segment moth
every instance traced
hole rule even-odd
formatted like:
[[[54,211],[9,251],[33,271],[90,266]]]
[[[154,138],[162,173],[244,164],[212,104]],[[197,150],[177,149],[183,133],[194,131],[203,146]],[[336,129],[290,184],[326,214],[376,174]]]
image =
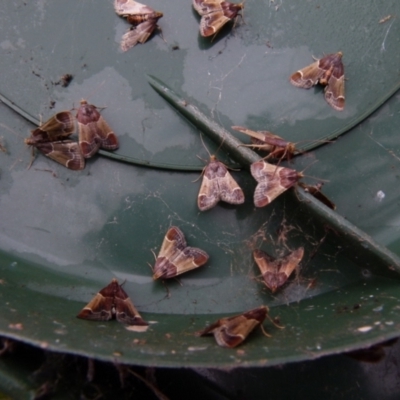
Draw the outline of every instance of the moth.
[[[68,139],[71,134],[75,132],[75,120],[70,111],[61,111],[53,116],[43,124],[31,131],[31,136],[24,140],[25,143],[38,149],[41,153],[55,161],[72,170],[82,170],[85,166],[85,161],[78,144]]]
[[[277,197],[288,189],[296,184],[303,176],[303,174],[292,169],[273,165],[262,160],[254,163],[250,166],[251,173],[258,183],[255,190],[254,197],[254,203],[256,207],[263,207],[269,204]]]
[[[114,278],[109,285],[100,290],[93,298],[80,312],[77,316],[77,318],[100,321],[107,321],[113,319],[128,325],[139,325],[144,326],[149,324],[142,319],[129,297],[117,280]]]
[[[271,291],[273,293],[285,283],[299,264],[303,257],[305,248],[301,247],[281,258],[277,258],[275,259],[263,251],[258,249],[254,250],[253,255],[254,259],[260,270],[265,284]]]
[[[109,126],[98,110],[98,107],[88,104],[86,100],[81,100],[80,105],[77,111],[76,118],[78,123],[79,133],[79,145],[84,158],[91,158],[101,148],[108,150],[116,150],[119,146],[118,138]]]
[[[127,19],[128,22],[134,26],[129,31],[122,36],[120,47],[122,51],[126,51],[133,47],[138,43],[145,43],[154,31],[158,27],[157,23],[160,18],[163,17],[163,13],[155,11],[148,6],[132,0],[114,0],[114,6],[115,12],[119,15]]]
[[[192,247],[188,247],[183,233],[178,227],[172,226],[168,230],[165,236],[159,253],[156,260],[153,270],[153,279],[166,279],[175,277],[190,270],[195,269],[203,265],[208,261],[209,257],[207,253],[200,249]]]
[[[345,84],[344,67],[342,61],[343,52],[337,52],[339,53],[330,54],[320,59],[317,58],[315,62],[291,75],[290,82],[295,86],[302,88],[308,89],[317,84],[318,83],[325,86],[325,100],[336,110],[341,111],[344,109],[345,101]]]
[[[315,185],[308,185],[302,182],[298,183],[306,192],[311,194],[312,195],[317,199],[328,207],[334,210],[336,209],[336,205],[326,196],[321,192],[321,189],[323,184],[319,183]]]
[[[202,336],[213,334],[218,345],[222,347],[233,348],[242,343],[254,329],[262,324],[267,316],[269,311],[268,307],[262,306],[239,315],[220,319],[195,335]]]
[[[244,3],[235,4],[228,1],[220,0],[193,0],[193,6],[198,13],[202,16],[200,23],[200,34],[205,37],[216,35],[226,23],[236,18],[244,7]]]
[[[238,126],[232,126],[232,129],[236,130],[245,134],[251,137],[252,144],[243,146],[254,148],[265,151],[269,153],[268,157],[283,159],[291,159],[293,155],[299,152],[296,148],[294,143],[286,141],[279,136],[275,135],[268,131],[253,131],[244,127]]]
[[[243,204],[245,199],[243,191],[228,171],[224,164],[217,160],[215,156],[212,155],[208,164],[203,171],[203,178],[198,197],[198,206],[201,211],[205,211],[215,206],[220,200],[232,204]]]

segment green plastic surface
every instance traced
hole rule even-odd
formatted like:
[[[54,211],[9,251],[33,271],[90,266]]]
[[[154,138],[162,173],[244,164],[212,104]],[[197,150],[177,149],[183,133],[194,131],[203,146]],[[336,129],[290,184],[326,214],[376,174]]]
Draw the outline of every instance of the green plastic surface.
[[[341,5],[334,2],[271,2],[266,0],[246,3],[243,22],[239,20],[233,32],[229,24],[211,43],[209,38],[200,38],[198,31],[198,16],[187,0],[181,0],[167,5],[156,0],[150,7],[164,11],[164,17],[159,21],[166,43],[159,35],[123,54],[118,47],[120,37],[130,26],[113,12],[112,0],[97,5],[87,0],[65,2],[4,2],[1,7],[2,45],[1,70],[9,72],[0,87],[1,94],[33,117],[48,117],[54,110],[69,109],[83,97],[97,106],[108,106],[103,115],[121,139],[121,148],[115,153],[132,162],[159,167],[201,169],[203,163],[194,156],[202,146],[193,128],[179,118],[148,88],[144,73],[156,76],[227,128],[233,125],[247,126],[254,130],[269,130],[293,142],[298,142],[300,148],[310,148],[347,130],[365,118],[397,90],[400,83],[398,68],[400,61],[400,24],[396,15],[400,15],[400,6],[396,0],[387,1],[380,7],[373,0],[345,2]],[[346,76],[346,109],[340,114],[325,103],[321,87],[303,91],[289,84],[289,75],[312,62],[312,57],[339,51],[343,51]],[[54,84],[67,72],[75,78],[66,89]],[[389,14],[394,17],[380,25],[379,20]]]
[[[232,173],[244,189],[247,200],[241,207],[222,205],[202,214],[196,208],[199,172],[163,171],[98,158],[90,159],[82,172],[70,171],[39,155],[29,171],[30,154],[23,142],[32,126],[2,104],[0,134],[9,153],[0,153],[0,221],[1,334],[56,350],[127,363],[157,366],[219,366],[224,367],[268,365],[308,359],[360,347],[399,335],[400,316],[399,259],[383,246],[400,255],[398,230],[392,216],[397,214],[398,196],[399,141],[395,126],[400,125],[399,99],[394,97],[369,119],[333,144],[326,145],[297,159],[292,166],[300,170],[317,160],[305,173],[328,181],[323,190],[338,206],[336,215],[302,192],[290,191],[263,209],[255,209],[251,201],[255,183],[246,170]],[[149,86],[145,72],[160,79],[221,126],[246,125],[253,129],[269,129],[295,142],[322,138],[352,125],[395,89],[398,76],[399,22],[395,17],[383,24],[377,22],[386,14],[400,15],[397,2],[388,2],[379,10],[374,3],[353,2],[340,9],[337,4],[253,3],[246,4],[244,25],[239,24],[232,33],[227,29],[210,45],[198,36],[198,20],[187,2],[173,5],[150,4],[166,14],[160,21],[167,44],[157,37],[125,54],[119,53],[117,41],[128,26],[113,13],[112,3],[67,2],[2,4],[2,71],[9,71],[0,92],[30,114],[50,116],[49,102],[56,99],[56,110],[69,108],[83,97],[99,106],[109,106],[102,113],[121,138],[119,155],[173,168],[202,168],[204,163],[195,156],[208,157],[196,128],[178,113]],[[347,108],[340,114],[327,106],[320,89],[308,91],[293,88],[288,82],[288,75],[312,61],[310,55],[343,50],[347,78]],[[190,245],[203,248],[211,255],[209,264],[182,277],[181,282],[167,282],[171,295],[168,300],[162,282],[152,282],[150,265],[168,227],[173,224],[182,228]],[[114,277],[126,282],[124,287],[146,320],[154,322],[147,333],[132,333],[116,322],[100,323],[78,320],[74,315]],[[222,316],[239,313],[262,304],[269,305],[272,317],[278,316],[285,327],[282,331],[265,324],[273,336],[268,340],[257,330],[239,351],[219,348],[212,338],[196,338],[193,333]],[[303,244],[307,250],[299,275],[282,291],[272,296],[256,278],[258,271],[251,258],[251,249],[257,245],[275,254],[284,251]],[[65,89],[49,84],[67,71],[75,76],[71,85]],[[330,26],[345,17],[355,40],[348,40],[349,33]],[[278,242],[279,234],[287,228],[287,242]],[[23,330],[11,329],[21,322]],[[369,237],[350,223],[364,229]],[[225,159],[222,148],[217,156]],[[268,39],[273,48],[264,45]]]

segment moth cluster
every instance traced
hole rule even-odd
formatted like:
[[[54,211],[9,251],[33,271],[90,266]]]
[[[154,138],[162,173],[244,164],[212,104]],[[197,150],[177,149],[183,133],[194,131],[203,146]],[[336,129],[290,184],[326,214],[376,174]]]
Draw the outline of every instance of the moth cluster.
[[[163,17],[163,13],[155,10],[148,6],[132,0],[114,0],[114,9],[116,14],[124,18],[133,26],[122,36],[120,46],[122,51],[126,51],[133,47],[138,43],[145,43],[150,37],[156,29],[162,30],[157,23],[159,19]],[[194,8],[201,16],[200,25],[200,34],[204,37],[215,36],[228,21],[236,20],[244,6],[243,3],[236,4],[222,0],[193,0],[192,4]]]
[[[297,87],[308,89],[318,84],[325,86],[325,99],[335,110],[340,111],[344,110],[345,100],[344,69],[342,61],[343,52],[337,52],[315,60],[315,62],[291,75],[290,82]],[[120,46],[122,51],[127,51],[138,43],[145,43],[156,29],[162,30],[157,24],[159,19],[163,17],[163,13],[155,10],[148,6],[132,0],[114,0],[114,9],[116,14],[124,18],[131,24],[131,28],[122,36]],[[225,24],[231,21],[236,21],[244,7],[244,3],[233,3],[222,0],[192,0],[193,7],[201,17],[200,22],[200,34],[204,37],[215,37]],[[267,135],[270,141],[274,140],[273,136]]]
[[[85,166],[85,159],[93,156],[101,149],[113,151],[119,148],[118,138],[99,112],[100,108],[82,100],[75,116],[69,111],[61,111],[31,132],[25,143],[36,148],[46,156],[72,170],[82,170]],[[235,130],[251,137],[251,148],[267,152],[268,156],[251,164],[250,171],[257,183],[254,194],[254,207],[265,207],[290,188],[298,184],[328,207],[335,209],[334,204],[321,193],[321,185],[311,186],[301,183],[302,173],[290,168],[268,163],[266,159],[288,160],[300,153],[295,144],[267,131],[254,131],[242,126],[231,126]],[[153,267],[153,281],[171,279],[205,265],[209,259],[209,254],[200,248],[188,246],[184,234],[179,227],[171,226],[166,232]],[[325,87],[325,99],[335,110],[342,111],[345,104],[343,54],[339,52],[327,55],[291,75],[290,82],[295,86],[307,89],[319,84]],[[96,321],[106,321],[114,319],[128,326],[148,327],[148,323],[142,318],[128,295],[115,278],[108,285],[100,290],[78,314],[77,318]],[[196,203],[201,212],[210,210],[221,201],[234,205],[239,205],[245,202],[244,192],[223,163],[218,160],[215,155],[210,155],[209,161],[202,171],[202,181]],[[219,346],[233,348],[241,344],[255,328],[261,327],[267,317],[277,328],[282,328],[269,317],[269,308],[263,305],[238,315],[221,318],[197,333],[198,337],[213,334]],[[139,43],[145,43],[158,27],[158,22],[164,14],[134,0],[114,0],[115,13],[125,19],[132,26],[121,38],[121,49],[125,52]],[[304,247],[299,247],[280,257],[274,257],[260,249],[253,249],[253,258],[261,273],[265,287],[274,293],[284,286],[294,271],[299,268],[304,256]],[[193,7],[200,16],[200,34],[204,37],[214,37],[229,22],[238,19],[245,3],[233,3],[221,0],[192,0]],[[70,140],[70,136],[75,132],[78,125],[79,141]]]
[[[97,107],[88,103],[85,99],[81,101],[75,117],[70,111],[61,111],[52,116],[48,121],[31,131],[30,137],[25,139],[25,143],[30,146],[39,150],[41,153],[64,166],[72,170],[82,170],[85,166],[85,159],[94,156],[100,149],[111,150],[116,150],[119,146],[118,138],[99,112]],[[78,126],[79,136],[78,142],[70,140],[70,136],[76,132],[76,122]]]

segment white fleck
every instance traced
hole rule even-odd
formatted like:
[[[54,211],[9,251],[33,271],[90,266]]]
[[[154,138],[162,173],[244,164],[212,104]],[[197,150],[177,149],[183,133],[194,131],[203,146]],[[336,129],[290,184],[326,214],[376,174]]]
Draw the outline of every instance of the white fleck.
[[[371,326],[362,326],[364,327],[359,327],[357,330],[360,332],[364,333],[368,332],[374,328]]]
[[[316,348],[317,350],[321,350],[321,348],[322,348],[320,344],[316,344]]]
[[[383,191],[379,190],[376,194],[375,198],[378,202],[382,201],[385,197],[385,193]]]
[[[207,349],[207,346],[189,346],[188,349],[190,351],[202,351]]]
[[[17,262],[12,262],[10,265],[10,267],[14,267],[13,268],[17,266],[18,265]]]
[[[379,312],[383,310],[383,306],[379,306],[373,309],[374,312]]]
[[[379,321],[377,321],[373,324],[375,325],[379,325],[382,323]]]
[[[129,326],[125,326],[126,330],[132,331],[135,332],[146,332],[148,330],[149,326],[147,325],[127,325]]]
[[[386,321],[385,324],[390,326],[394,324],[394,322],[392,321]]]

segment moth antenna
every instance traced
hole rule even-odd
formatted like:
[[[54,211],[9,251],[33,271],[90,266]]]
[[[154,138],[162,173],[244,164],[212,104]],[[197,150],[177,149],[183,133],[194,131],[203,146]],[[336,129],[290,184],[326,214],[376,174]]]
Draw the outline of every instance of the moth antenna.
[[[200,138],[204,148],[205,148],[209,156],[209,158],[211,158],[211,154],[204,142],[202,133],[200,131]]]
[[[265,336],[269,338],[273,337],[271,336],[273,335],[268,334],[262,324],[260,324],[260,328],[262,332],[264,335]]]
[[[166,295],[165,298],[169,299],[171,297],[171,293],[170,293],[169,289],[165,280],[162,280],[162,282],[164,286],[166,291]]]
[[[159,34],[165,43],[167,44],[167,42],[164,37],[163,34],[161,27],[157,25],[157,29],[159,30]]]
[[[272,324],[276,327],[280,329],[284,329],[285,327],[278,324],[267,314],[266,316]]]
[[[155,260],[157,259],[157,257],[153,250],[151,248],[151,251],[153,255]]]

